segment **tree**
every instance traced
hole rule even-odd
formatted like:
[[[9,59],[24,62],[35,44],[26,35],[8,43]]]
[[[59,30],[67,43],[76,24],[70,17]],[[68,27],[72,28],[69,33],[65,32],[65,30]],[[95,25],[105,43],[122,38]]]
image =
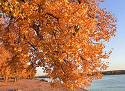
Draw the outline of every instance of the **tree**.
[[[1,45],[4,45],[5,49],[11,53],[12,55],[10,59],[12,60],[11,64],[18,63],[22,63],[17,70],[21,69],[20,67],[25,65],[29,62],[34,65],[30,68],[40,66],[45,67],[44,71],[53,79],[52,82],[54,84],[61,84],[69,88],[84,87],[88,86],[91,82],[93,80],[101,77],[101,71],[107,69],[107,61],[102,61],[108,58],[110,53],[104,51],[105,47],[105,43],[107,43],[110,38],[114,36],[116,29],[116,22],[114,18],[111,13],[99,7],[101,0],[2,0],[0,4],[0,8],[5,18],[5,24],[2,24],[2,27],[0,27],[0,37]],[[13,69],[13,64],[12,67]]]

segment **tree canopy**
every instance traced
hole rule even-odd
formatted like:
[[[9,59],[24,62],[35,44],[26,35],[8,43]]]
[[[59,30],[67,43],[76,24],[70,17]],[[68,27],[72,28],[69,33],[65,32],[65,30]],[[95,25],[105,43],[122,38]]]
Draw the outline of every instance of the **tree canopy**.
[[[101,0],[1,0],[0,5],[1,18],[0,19],[0,70],[2,76],[6,77],[10,77],[10,76],[26,78],[35,76],[35,68],[39,66],[44,67],[44,72],[46,72],[49,77],[53,79],[52,82],[54,84],[61,84],[65,86],[70,88],[81,87],[85,87],[89,85],[93,80],[98,78],[102,76],[101,71],[107,69],[107,62],[106,60],[109,56],[110,52],[104,52],[105,44],[115,35],[116,27],[116,21],[112,14],[105,9],[101,9],[99,6]]]

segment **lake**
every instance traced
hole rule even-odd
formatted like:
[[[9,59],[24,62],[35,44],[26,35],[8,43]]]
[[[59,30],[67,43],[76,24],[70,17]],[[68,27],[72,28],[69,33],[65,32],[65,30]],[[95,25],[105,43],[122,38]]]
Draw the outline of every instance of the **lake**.
[[[103,79],[93,81],[93,84],[92,82],[91,86],[88,91],[125,91],[125,75],[105,75],[103,78]],[[43,80],[50,81],[51,81],[51,80],[47,78],[43,78]],[[39,78],[37,79],[41,80],[41,78]]]
[[[125,91],[125,75],[107,75],[102,78],[104,79],[93,81],[93,82],[90,88],[89,87],[89,91]]]

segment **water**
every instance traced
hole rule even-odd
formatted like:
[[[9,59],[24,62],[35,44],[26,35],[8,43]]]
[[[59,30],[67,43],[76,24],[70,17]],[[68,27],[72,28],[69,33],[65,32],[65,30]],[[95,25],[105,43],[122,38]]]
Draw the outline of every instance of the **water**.
[[[93,82],[89,90],[90,91],[125,91],[125,75],[106,75],[108,76],[104,76],[103,79],[94,81]]]
[[[107,75],[102,78],[104,79],[93,81],[93,82],[91,86],[88,91],[125,91],[125,75]],[[50,82],[52,80],[48,78],[43,78],[44,81],[45,80]],[[38,79],[41,80],[43,79],[41,78]]]

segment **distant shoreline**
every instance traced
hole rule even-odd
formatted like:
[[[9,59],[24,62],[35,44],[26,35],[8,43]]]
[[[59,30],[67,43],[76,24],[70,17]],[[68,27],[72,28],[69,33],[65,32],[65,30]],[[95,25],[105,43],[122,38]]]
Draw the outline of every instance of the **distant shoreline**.
[[[114,70],[110,71],[103,71],[102,74],[105,75],[123,75],[121,74],[125,75],[125,70]],[[33,78],[49,78],[49,77],[45,75],[43,76],[36,76]],[[3,80],[3,77],[0,77],[0,80]],[[45,80],[41,79],[44,81],[47,81]]]
[[[111,71],[103,71],[102,74],[105,75],[120,75],[125,74],[125,70],[113,70]],[[48,78],[50,77],[44,76],[35,76],[35,78]]]
[[[115,70],[111,71],[106,71],[102,72],[102,74],[107,75],[118,75],[125,74],[125,70]]]

